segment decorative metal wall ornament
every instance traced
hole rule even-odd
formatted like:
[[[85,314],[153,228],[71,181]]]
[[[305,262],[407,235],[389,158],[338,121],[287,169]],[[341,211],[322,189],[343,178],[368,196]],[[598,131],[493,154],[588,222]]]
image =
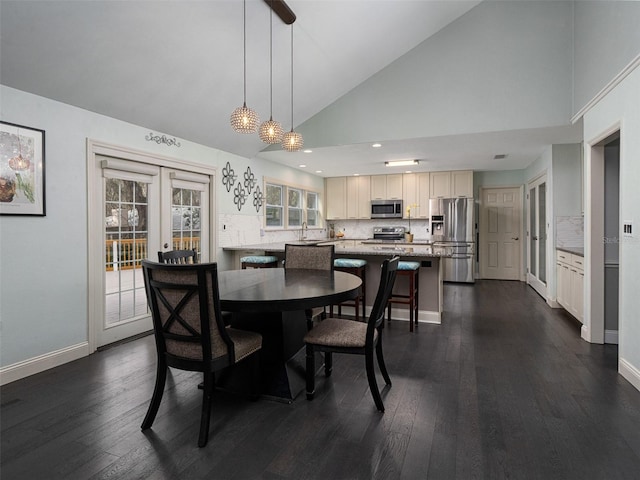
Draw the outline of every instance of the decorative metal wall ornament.
[[[242,207],[246,201],[247,196],[246,192],[244,188],[240,182],[238,182],[234,190],[234,202],[239,212],[242,208]]]
[[[256,209],[256,213],[257,211],[259,214],[260,209],[263,205],[263,203],[265,199],[262,194],[261,190],[259,186],[256,186],[256,188],[253,194],[253,204]]]
[[[234,171],[231,167],[230,162],[227,162],[225,166],[222,171],[222,183],[226,188],[229,193],[235,182],[237,177]]]
[[[181,147],[181,143],[177,141],[176,137],[170,138],[165,135],[154,135],[152,131],[144,137],[148,141],[153,141],[159,144],[165,144],[171,146]]]
[[[247,169],[244,174],[244,186],[247,190],[249,194],[251,194],[254,186],[255,186],[256,182],[255,176],[251,171],[250,167],[247,167]]]

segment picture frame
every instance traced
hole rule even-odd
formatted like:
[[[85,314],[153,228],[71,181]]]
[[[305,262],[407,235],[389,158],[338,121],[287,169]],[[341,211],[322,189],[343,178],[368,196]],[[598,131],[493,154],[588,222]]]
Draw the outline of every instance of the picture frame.
[[[31,127],[0,121],[0,215],[21,215],[46,216],[45,201],[45,131]]]

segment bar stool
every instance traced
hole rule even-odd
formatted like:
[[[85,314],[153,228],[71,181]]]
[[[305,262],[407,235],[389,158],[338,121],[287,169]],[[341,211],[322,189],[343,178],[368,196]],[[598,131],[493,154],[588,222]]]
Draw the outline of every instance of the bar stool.
[[[366,307],[366,269],[367,261],[362,259],[340,258],[334,259],[334,270],[353,274],[361,278],[362,284],[360,294],[355,299],[338,304],[338,316],[341,317],[341,306],[355,306],[356,321],[359,321],[359,306],[362,301],[362,313],[363,319],[366,319],[365,309]],[[330,306],[330,316],[333,316],[333,305]]]
[[[278,259],[276,256],[264,255],[252,255],[250,256],[245,256],[240,258],[241,264],[241,268],[246,269],[247,267],[256,268],[276,268],[278,265]]]
[[[420,262],[400,261],[398,265],[397,277],[408,277],[409,289],[408,294],[392,293],[387,303],[387,314],[389,322],[391,319],[391,308],[393,303],[404,304],[409,305],[410,323],[410,331],[413,332],[414,328],[414,317],[417,326],[418,320],[419,277]]]

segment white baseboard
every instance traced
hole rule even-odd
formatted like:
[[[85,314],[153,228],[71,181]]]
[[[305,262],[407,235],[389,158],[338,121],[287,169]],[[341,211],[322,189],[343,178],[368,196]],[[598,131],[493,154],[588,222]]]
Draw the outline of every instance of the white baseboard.
[[[618,338],[618,334],[619,334],[618,330],[605,330],[604,333],[604,343],[607,344],[617,344],[619,343]]]
[[[441,312],[418,310],[418,319],[419,323],[424,323],[441,324]],[[392,308],[391,314],[392,320],[402,320],[409,321],[409,309],[396,309]]]
[[[619,358],[618,372],[638,390],[640,391],[640,370],[635,367],[630,363],[623,358]]]
[[[563,306],[558,303],[556,299],[547,299],[547,303],[551,308],[555,309],[564,308]]]
[[[58,366],[89,355],[88,341],[82,343],[51,352],[4,367],[0,369],[0,385],[4,385],[12,382]]]

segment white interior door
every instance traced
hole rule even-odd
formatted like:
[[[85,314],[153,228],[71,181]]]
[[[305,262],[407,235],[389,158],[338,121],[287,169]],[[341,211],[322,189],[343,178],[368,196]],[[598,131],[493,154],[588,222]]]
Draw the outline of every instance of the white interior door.
[[[481,278],[508,280],[520,280],[521,274],[521,248],[520,237],[522,217],[521,187],[506,187],[502,188],[481,188],[479,255],[479,270]]]
[[[531,182],[528,186],[527,203],[527,283],[533,287],[540,295],[546,298],[547,292],[547,217],[546,213],[547,199],[547,193],[546,174]]]
[[[209,261],[211,244],[211,175],[168,167],[166,160],[158,159],[158,164],[153,164],[154,158],[139,162],[134,160],[141,155],[131,153],[132,159],[118,158],[97,154],[90,158],[89,166],[90,188],[90,214],[89,277],[90,346],[94,349],[151,330],[152,324],[148,309],[141,265],[143,259],[157,260],[157,252],[176,249],[197,249],[200,261]]]

